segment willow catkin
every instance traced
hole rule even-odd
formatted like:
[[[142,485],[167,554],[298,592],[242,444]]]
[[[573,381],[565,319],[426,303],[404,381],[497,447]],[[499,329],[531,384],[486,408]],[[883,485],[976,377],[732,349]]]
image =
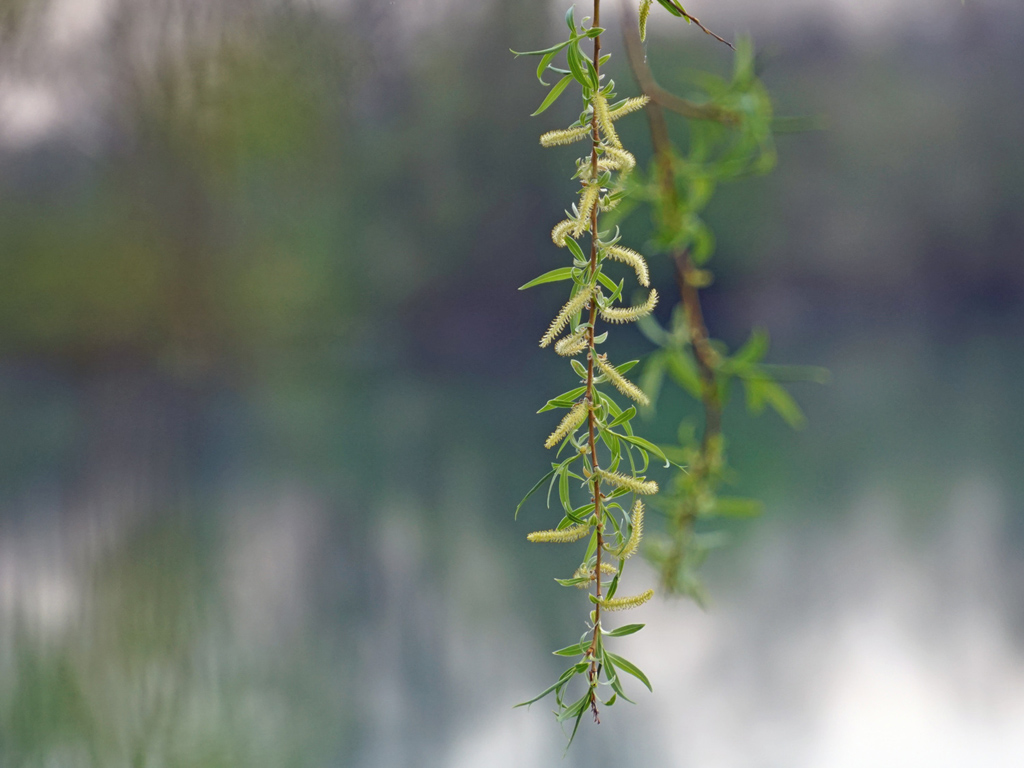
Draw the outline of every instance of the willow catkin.
[[[544,444],[546,448],[550,449],[556,446],[567,436],[578,428],[587,417],[589,410],[587,402],[585,400],[575,404],[569,412],[561,421],[554,431],[547,439]]]
[[[633,596],[618,598],[604,599],[599,601],[602,608],[607,611],[614,611],[625,610],[638,607],[649,601],[653,597],[654,592],[651,588],[641,593]]]
[[[624,323],[633,322],[651,313],[657,304],[658,298],[657,290],[652,289],[647,299],[643,304],[631,307],[603,307],[599,309],[602,318],[611,323]]]

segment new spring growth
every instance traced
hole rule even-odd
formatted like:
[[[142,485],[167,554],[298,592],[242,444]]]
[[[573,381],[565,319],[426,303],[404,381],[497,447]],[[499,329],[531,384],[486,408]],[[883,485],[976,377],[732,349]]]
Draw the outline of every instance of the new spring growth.
[[[617,171],[621,173],[620,181],[630,172],[636,167],[636,159],[631,153],[625,150],[612,147],[605,147],[604,154],[598,165],[599,171]]]
[[[621,549],[614,553],[614,556],[621,560],[629,559],[638,549],[640,541],[643,535],[644,513],[644,503],[638,498],[634,504],[631,516],[631,531],[630,536]]]
[[[578,214],[571,231],[574,237],[579,237],[583,232],[588,231],[591,223],[590,217],[594,207],[598,200],[601,188],[599,183],[595,181],[587,184],[583,187],[578,208]]]
[[[657,290],[652,289],[647,299],[643,304],[631,307],[598,307],[602,318],[611,323],[624,323],[633,322],[651,313],[657,304],[658,298]]]
[[[574,454],[552,468],[550,489],[558,482],[560,500],[568,516],[562,529],[531,532],[529,541],[565,543],[592,536],[587,555],[572,579],[557,579],[559,585],[587,589],[594,604],[589,627],[594,639],[564,650],[577,651],[582,658],[538,698],[554,693],[559,723],[575,719],[573,734],[587,710],[598,717],[598,685],[609,684],[624,699],[613,665],[602,663],[601,611],[630,608],[649,600],[652,593],[614,599],[625,558],[637,551],[643,531],[643,504],[637,501],[629,518],[618,502],[605,502],[614,496],[602,488],[602,484],[639,494],[656,494],[658,485],[642,477],[602,469],[598,442],[606,412],[615,402],[598,388],[613,388],[639,403],[648,404],[648,397],[622,375],[596,347],[608,337],[594,326],[599,316],[612,323],[631,322],[653,311],[658,295],[652,290],[644,303],[634,307],[610,307],[614,300],[601,293],[600,285],[611,286],[616,301],[622,292],[601,270],[610,259],[632,268],[641,287],[651,289],[648,265],[640,253],[618,244],[618,235],[606,242],[601,239],[601,214],[615,207],[626,196],[625,178],[638,166],[635,156],[624,149],[613,123],[647,104],[646,96],[615,101],[614,84],[601,70],[607,57],[601,55],[600,1],[595,0],[594,26],[578,26],[571,8],[566,17],[571,33],[570,40],[529,54],[542,57],[537,79],[549,68],[564,77],[551,88],[536,115],[548,108],[574,79],[581,87],[584,107],[580,120],[563,129],[545,132],[540,138],[541,146],[554,147],[578,143],[588,144],[586,156],[577,160],[571,178],[581,184],[578,195],[564,216],[551,230],[552,243],[571,252],[571,266],[550,272],[530,284],[571,280],[572,292],[539,342],[541,347],[553,346],[556,353],[564,357],[586,354],[586,365],[572,359],[572,368],[583,384],[569,399],[559,399],[557,405],[573,404],[544,443],[549,450],[570,443]],[[617,469],[625,457],[634,467],[633,453],[641,444],[620,441],[609,459]],[[581,698],[571,702],[565,698],[568,683],[579,675],[587,684]],[[569,479],[581,479],[569,466],[582,458],[583,485],[579,491]],[[570,520],[578,520],[572,509],[592,509],[588,522],[569,526]],[[637,409],[617,413],[615,424],[629,424]],[[564,50],[570,73],[551,62]],[[593,41],[594,53],[590,57],[580,45],[585,37]],[[571,498],[584,492],[589,496],[589,503]],[[580,239],[589,232],[589,254]],[[619,567],[600,558],[620,558]],[[617,698],[613,695],[604,705],[611,705]],[[604,579],[612,580],[605,591]],[[610,590],[612,599],[601,597]]]
[[[615,486],[623,487],[635,493],[642,495],[652,495],[657,493],[659,489],[658,484],[654,481],[646,481],[636,477],[606,470],[600,469],[595,472],[604,480]]]
[[[617,245],[613,245],[603,249],[606,257],[628,265],[633,268],[636,273],[639,284],[644,287],[649,287],[649,273],[647,264],[642,255],[631,249]]]
[[[636,402],[644,406],[650,405],[649,399],[643,391],[637,386],[625,378],[608,360],[606,355],[601,354],[596,357],[597,364],[608,380],[620,392]]]
[[[551,449],[556,446],[567,436],[572,433],[586,420],[589,410],[589,406],[588,401],[584,400],[575,404],[569,412],[561,421],[553,433],[549,436],[545,442],[545,448]]]
[[[589,126],[574,126],[567,129],[555,130],[547,132],[540,137],[540,142],[543,147],[551,147],[561,145],[567,145],[584,139],[590,136],[590,130]]]
[[[565,304],[551,324],[540,342],[540,347],[547,347],[562,331],[574,315],[588,305],[593,295],[593,286],[588,286],[581,290]]]
[[[595,568],[582,563],[574,574],[572,579],[587,579],[587,581],[582,581],[575,586],[580,589],[588,589],[591,581],[592,583],[596,578]],[[606,562],[602,562],[600,568],[602,574],[614,576],[618,573],[618,569],[614,566]]]
[[[608,106],[607,100],[603,94],[597,92],[593,99],[593,107],[599,123],[601,130],[604,135],[607,142],[613,147],[622,150],[622,144],[614,128],[613,119]]]
[[[563,248],[566,247],[566,238],[577,222],[572,219],[566,219],[556,224],[551,233],[552,240],[556,246]]]
[[[639,11],[639,32],[641,41],[646,41],[646,36],[647,24],[652,4],[652,0],[641,0]]]
[[[649,103],[650,99],[646,94],[641,96],[629,98],[621,102],[610,109],[610,117],[613,122],[626,115],[639,110],[645,107]]]
[[[586,350],[588,346],[588,341],[586,331],[588,326],[585,326],[569,336],[563,338],[556,342],[554,348],[556,353],[561,356],[568,357],[574,356]]]
[[[591,529],[590,524],[579,524],[559,530],[548,530],[538,531],[528,534],[528,541],[536,543],[569,543],[574,542],[588,535]]]
[[[631,609],[638,607],[649,601],[653,597],[654,593],[653,589],[649,589],[644,592],[634,596],[619,598],[604,599],[598,602],[605,611],[615,611]]]

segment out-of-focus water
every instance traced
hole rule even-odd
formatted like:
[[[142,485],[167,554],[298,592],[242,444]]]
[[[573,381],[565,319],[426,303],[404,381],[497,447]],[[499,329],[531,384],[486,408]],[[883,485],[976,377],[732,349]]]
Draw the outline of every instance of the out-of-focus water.
[[[518,393],[488,387],[468,396],[453,380],[384,380],[370,392],[330,379],[297,392],[219,393],[172,390],[143,375],[78,381],[53,373],[6,370],[3,416],[7,457],[21,457],[18,476],[5,485],[5,513],[0,532],[0,753],[9,765],[554,765],[562,738],[540,702],[530,711],[510,708],[558,672],[544,651],[578,634],[586,604],[549,580],[571,566],[563,555],[527,546],[524,533],[543,523],[543,506],[535,505],[513,524],[509,491],[529,486],[530,456],[544,425],[523,423]],[[952,349],[886,333],[807,353],[833,366],[835,384],[802,392],[811,427],[797,435],[766,418],[737,432],[733,451],[747,487],[764,492],[766,517],[736,532],[735,546],[715,556],[707,573],[713,606],[706,614],[685,602],[656,602],[629,617],[650,627],[622,644],[655,682],[654,695],[634,689],[639,705],[611,710],[599,728],[586,724],[566,764],[611,763],[618,742],[649,765],[776,766],[1016,766],[1024,755],[1024,631],[1021,484],[1019,339],[971,339]],[[641,567],[632,583],[654,582]]]

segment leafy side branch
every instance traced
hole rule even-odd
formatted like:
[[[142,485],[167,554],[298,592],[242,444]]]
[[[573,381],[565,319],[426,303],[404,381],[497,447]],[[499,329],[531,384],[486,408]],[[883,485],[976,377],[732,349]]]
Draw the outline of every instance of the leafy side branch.
[[[654,208],[655,242],[672,260],[680,301],[666,330],[647,318],[641,327],[660,349],[648,358],[642,379],[646,389],[656,397],[666,377],[703,405],[703,426],[698,440],[685,422],[679,426],[679,446],[663,448],[669,456],[688,468],[677,474],[659,506],[666,517],[666,532],[647,547],[646,554],[659,568],[664,591],[685,594],[703,603],[705,599],[697,571],[710,549],[722,543],[721,535],[698,531],[698,522],[723,517],[746,517],[760,513],[758,501],[719,495],[719,489],[729,476],[721,421],[733,379],[741,381],[746,391],[748,408],[756,414],[769,404],[793,427],[799,427],[804,419],[796,403],[779,383],[779,379],[825,380],[826,371],[762,365],[769,346],[766,333],[756,331],[748,343],[731,355],[723,344],[710,338],[699,293],[713,278],[705,266],[713,251],[713,236],[698,216],[719,182],[769,170],[774,166],[771,99],[754,73],[752,47],[745,41],[738,46],[734,75],[730,82],[702,75],[710,99],[698,105],[661,89],[649,68],[643,47],[645,6],[642,2],[637,26],[626,24],[624,34],[630,70],[642,92],[650,98],[647,114],[654,157],[653,169],[644,194]],[[671,138],[665,110],[677,112],[691,121],[689,153],[683,157]],[[622,0],[627,19],[633,9]]]

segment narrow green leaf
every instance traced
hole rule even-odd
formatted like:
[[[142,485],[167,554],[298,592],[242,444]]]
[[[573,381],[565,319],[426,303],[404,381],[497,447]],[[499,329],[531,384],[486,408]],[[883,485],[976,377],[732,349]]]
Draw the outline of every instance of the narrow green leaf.
[[[639,386],[648,396],[652,405],[644,409],[645,418],[654,411],[659,397],[664,376],[665,365],[664,360],[664,352],[656,351],[649,356],[645,365],[639,381]]]
[[[588,577],[574,577],[576,578],[562,579],[555,578],[554,580],[559,584],[566,587],[577,586],[581,584],[589,583],[592,580]]]
[[[567,744],[563,756],[567,753],[578,730],[579,725],[587,708],[585,703],[579,710],[571,733]],[[587,695],[588,700],[589,702],[589,690]]]
[[[523,505],[528,499],[531,496],[554,474],[555,470],[553,469],[549,472],[537,482],[523,498],[517,506],[514,515],[514,519],[517,519],[518,513]]]
[[[616,573],[608,587],[605,595],[605,599],[612,599],[616,594],[619,582],[620,573]]]
[[[632,675],[642,682],[647,687],[649,691],[653,691],[651,684],[645,674],[637,667],[633,663],[622,657],[614,654],[610,652],[606,652],[606,657],[612,660],[616,667]]]
[[[558,52],[558,50],[554,50],[543,55],[536,71],[537,78],[542,85],[548,86],[551,85],[543,80],[543,73],[549,66],[554,57]]]
[[[618,697],[632,704],[636,703],[627,696],[622,688],[620,679],[616,676],[608,678],[609,682],[613,690]]]
[[[580,665],[574,665],[563,672],[556,682],[547,688],[541,693],[532,699],[516,704],[513,708],[528,706],[543,698],[551,692],[568,683],[580,670],[576,668]]]
[[[584,56],[583,59],[586,65],[588,77],[592,84],[592,86],[596,91],[600,86],[601,75],[600,77],[590,57]]]
[[[602,649],[602,657],[604,672],[607,679],[616,695],[630,703],[635,704],[635,702],[626,695],[622,687],[614,665],[608,657],[608,653]]]
[[[572,278],[572,267],[564,267],[547,272],[523,285],[517,290],[525,290],[542,284],[560,281],[567,280]]]
[[[544,56],[544,55],[556,53],[568,45],[570,41],[568,40],[545,49],[532,51],[518,52],[510,49],[510,52],[514,54],[516,57],[526,55],[539,55]]]
[[[644,628],[645,624],[629,624],[607,632],[607,636],[616,637],[621,637],[633,634]]]
[[[582,386],[562,394],[550,401],[536,413],[542,413],[557,408],[567,408],[572,407],[580,396],[585,393],[586,387]]]
[[[589,688],[586,693],[579,699],[556,716],[557,722],[562,722],[578,715],[589,705]]]
[[[697,400],[702,399],[702,385],[696,364],[688,352],[677,350],[665,350],[665,361],[668,372],[677,385]]]
[[[539,115],[545,111],[555,102],[565,89],[573,78],[569,74],[560,80],[556,85],[552,87],[548,94],[536,111],[530,117]]]
[[[794,429],[799,429],[804,426],[805,418],[800,408],[785,389],[773,381],[760,379],[754,380],[744,378],[743,383],[745,389],[748,409],[755,414],[760,413],[767,404]]]
[[[568,657],[571,657],[579,655],[583,652],[579,643],[554,651],[553,655]]]
[[[657,456],[665,462],[665,467],[668,468],[670,463],[667,457],[660,447],[643,438],[633,435],[624,435],[616,433],[618,437],[634,445],[644,451],[649,452]]]
[[[608,448],[611,455],[609,465],[606,469],[615,472],[621,459],[621,448],[617,437],[607,428],[600,431],[599,435],[602,441]]]
[[[550,509],[550,501],[551,493],[555,483],[567,470],[565,462],[563,462],[555,467],[552,472],[552,476],[550,482],[547,492],[546,501],[546,506]]]
[[[609,302],[615,302],[621,295],[624,284],[624,279],[617,284],[609,277],[602,272],[598,272],[598,280],[607,288],[612,291],[612,295],[609,298]]]
[[[677,7],[674,2],[674,0],[658,0],[659,4],[663,6],[667,10],[674,16],[679,17],[683,17],[684,13],[681,8]]]
[[[624,411],[611,422],[607,427],[610,428],[629,421],[635,416],[637,412],[635,407],[631,406],[625,411]]]
[[[588,260],[579,244],[572,238],[567,236],[565,240],[565,244],[575,257],[580,260],[586,262]]]
[[[577,42],[574,41],[566,48],[568,65],[573,77],[584,87],[590,87],[590,79],[584,67],[583,61],[584,57],[578,46]]]
[[[753,363],[760,362],[766,355],[769,349],[770,340],[767,332],[762,329],[755,329],[748,340],[731,358],[733,362],[742,363]]]
[[[570,501],[569,490],[569,486],[568,482],[570,473],[566,471],[561,474],[559,485],[559,497],[563,507],[567,514],[572,514],[572,507]]]
[[[633,360],[614,367],[621,374],[625,374],[628,372],[639,363],[639,360]]]

